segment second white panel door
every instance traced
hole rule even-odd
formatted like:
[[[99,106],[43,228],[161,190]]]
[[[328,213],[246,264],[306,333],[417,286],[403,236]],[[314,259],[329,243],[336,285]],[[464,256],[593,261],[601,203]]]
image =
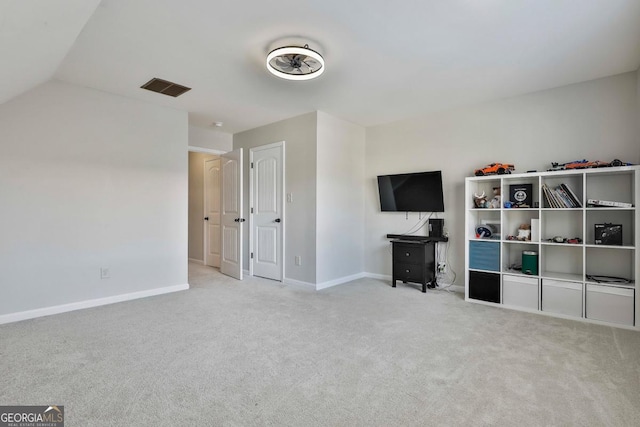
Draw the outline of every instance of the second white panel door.
[[[251,150],[253,167],[252,172],[252,198],[251,205],[253,209],[252,224],[252,246],[253,258],[251,259],[254,275],[279,281],[283,280],[283,231],[284,227],[283,208],[283,143],[276,143],[263,147],[259,147]]]
[[[221,206],[221,225],[222,229],[221,238],[221,272],[242,281],[243,272],[242,265],[242,235],[244,219],[242,217],[242,149],[237,149],[221,155],[221,179],[222,183]]]
[[[205,264],[214,267],[220,267],[220,251],[221,247],[220,232],[221,228],[220,201],[220,191],[221,187],[220,178],[220,158],[216,157],[205,161],[204,172],[205,180],[204,184],[205,190],[205,195],[204,199],[205,209]]]

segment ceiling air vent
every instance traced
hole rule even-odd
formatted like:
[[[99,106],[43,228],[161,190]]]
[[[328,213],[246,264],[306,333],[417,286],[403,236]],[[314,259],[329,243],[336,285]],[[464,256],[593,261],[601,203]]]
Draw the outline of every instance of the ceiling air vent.
[[[177,97],[190,90],[190,88],[168,81],[157,78],[154,78],[140,87],[144,89],[174,97]]]

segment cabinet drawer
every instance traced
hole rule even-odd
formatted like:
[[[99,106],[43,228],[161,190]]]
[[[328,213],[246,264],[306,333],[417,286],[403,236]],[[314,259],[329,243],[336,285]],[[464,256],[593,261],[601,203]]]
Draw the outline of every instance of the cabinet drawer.
[[[500,242],[493,242],[471,241],[469,244],[469,268],[474,269],[492,271],[500,271]]]
[[[508,275],[503,275],[503,304],[510,306],[525,308],[533,310],[537,310],[539,297],[538,292],[538,279],[536,278]]]
[[[500,303],[500,274],[482,272],[470,271],[469,276],[468,294],[469,298],[496,303]]]
[[[576,282],[567,282],[548,279],[542,279],[542,296],[541,307],[542,311],[573,316],[576,317],[582,317],[582,283]]]
[[[395,244],[393,248],[393,252],[394,262],[407,263],[420,263],[425,261],[424,249],[425,251],[424,245],[399,244]]]
[[[634,326],[634,289],[628,288],[620,288],[602,285],[586,284],[586,318]]]
[[[395,263],[394,269],[395,279],[399,280],[408,281],[413,281],[422,282],[424,269],[423,265],[419,264]]]

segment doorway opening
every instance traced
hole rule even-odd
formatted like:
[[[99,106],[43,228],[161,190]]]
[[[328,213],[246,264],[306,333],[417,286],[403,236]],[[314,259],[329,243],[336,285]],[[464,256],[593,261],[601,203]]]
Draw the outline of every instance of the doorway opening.
[[[188,253],[189,261],[217,268],[220,268],[220,254],[221,250],[220,235],[220,193],[221,189],[220,178],[220,151],[189,147],[188,160]]]

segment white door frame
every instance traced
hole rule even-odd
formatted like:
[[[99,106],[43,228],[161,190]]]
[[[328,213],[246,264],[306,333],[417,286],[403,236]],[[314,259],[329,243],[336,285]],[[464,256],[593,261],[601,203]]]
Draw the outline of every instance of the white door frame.
[[[203,148],[194,146],[188,146],[188,151],[190,152],[194,152],[210,154],[219,155],[226,153],[226,151],[222,151],[222,150]]]
[[[286,246],[285,243],[286,231],[285,201],[286,197],[285,190],[286,173],[285,160],[285,140],[268,144],[249,149],[249,164],[250,168],[249,187],[249,250],[250,254],[254,252],[254,235],[253,230],[254,220],[253,207],[254,185],[254,170],[251,166],[253,163],[254,151],[273,148],[277,147],[281,147],[282,155],[282,164],[281,203],[280,207],[282,214],[281,240],[282,248],[281,273],[282,281],[284,281],[285,275]],[[253,277],[253,269],[254,259],[250,257],[249,262],[249,275]]]

